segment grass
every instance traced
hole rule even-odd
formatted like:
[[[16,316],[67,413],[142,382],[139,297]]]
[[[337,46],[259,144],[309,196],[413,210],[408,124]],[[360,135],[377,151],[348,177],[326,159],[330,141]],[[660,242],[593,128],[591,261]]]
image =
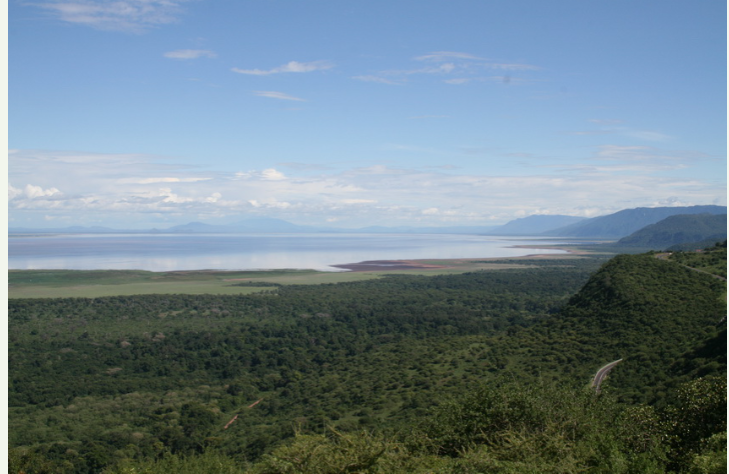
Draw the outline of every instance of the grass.
[[[353,282],[379,278],[388,273],[383,271],[361,272],[325,272],[302,270],[284,270],[248,272],[228,272],[206,271],[178,272],[157,272],[114,270],[11,270],[8,274],[8,298],[19,298],[96,297],[147,294],[246,294],[267,290],[275,290],[270,286],[254,286],[256,282],[290,285],[295,284],[328,284],[344,282]],[[487,267],[485,264],[463,264],[453,268],[433,269],[401,270],[396,273],[430,275],[449,273],[461,273]],[[241,282],[249,282],[252,286],[233,286]],[[500,268],[514,268],[516,265],[505,265]]]
[[[237,281],[255,279],[259,278],[263,281],[284,276],[291,278],[315,274],[319,272],[293,270],[257,272],[225,272],[203,271],[175,272],[154,272],[130,270],[11,270],[8,274],[8,298],[17,298],[96,297],[147,294],[243,294],[272,289],[271,287],[239,286],[231,286]]]
[[[177,272],[163,273],[128,271],[68,271],[64,270],[44,271],[9,271],[8,298],[19,298],[97,297],[148,294],[247,294],[267,290],[275,290],[275,286],[253,286],[257,282],[289,285],[294,284],[321,284],[360,281],[382,277],[384,272],[345,272],[285,271],[232,273],[228,272],[187,272],[183,275]],[[240,281],[250,282],[252,286],[233,286]]]

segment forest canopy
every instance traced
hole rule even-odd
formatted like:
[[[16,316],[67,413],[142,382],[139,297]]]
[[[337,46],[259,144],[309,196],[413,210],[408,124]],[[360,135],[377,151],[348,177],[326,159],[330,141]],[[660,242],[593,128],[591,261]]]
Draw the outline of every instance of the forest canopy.
[[[16,299],[9,301],[9,432],[11,472],[115,473],[132,472],[498,472],[544,472],[717,472],[726,466],[726,283],[712,274],[721,245],[695,256],[621,255],[615,257],[533,261],[525,268],[428,277],[400,275],[353,283],[278,286],[250,295],[153,295],[94,298]],[[598,367],[622,358],[597,392],[589,385]]]

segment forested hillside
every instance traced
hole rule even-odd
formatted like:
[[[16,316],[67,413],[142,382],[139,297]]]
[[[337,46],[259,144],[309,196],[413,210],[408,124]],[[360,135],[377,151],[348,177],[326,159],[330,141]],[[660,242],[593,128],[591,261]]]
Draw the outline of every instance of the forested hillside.
[[[616,245],[628,247],[640,247],[645,249],[664,250],[676,245],[706,241],[710,241],[711,245],[719,241],[727,240],[727,214],[721,214],[716,215],[710,214],[688,214],[671,216],[656,223],[645,227],[634,233],[619,240]],[[704,247],[694,247],[693,250]]]
[[[11,470],[15,472],[454,472],[713,472],[726,466],[726,345],[721,345],[726,309],[724,281],[652,255],[622,255],[607,261],[597,259],[533,260],[527,268],[430,277],[394,275],[385,279],[343,284],[277,287],[261,294],[241,296],[148,296],[84,299],[11,300],[9,304],[10,427]],[[615,359],[622,359],[596,395],[589,382],[598,368]]]

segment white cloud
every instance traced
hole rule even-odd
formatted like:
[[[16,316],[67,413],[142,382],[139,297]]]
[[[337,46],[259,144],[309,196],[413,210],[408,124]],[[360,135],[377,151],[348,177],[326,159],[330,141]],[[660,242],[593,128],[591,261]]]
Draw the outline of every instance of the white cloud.
[[[373,82],[386,84],[393,85],[403,85],[405,81],[398,81],[378,76],[372,75],[361,75],[359,76],[353,76],[353,80],[354,79],[366,82]]]
[[[96,205],[109,199],[118,199],[128,203],[134,201],[135,196],[148,196],[144,194],[159,183],[174,184],[187,189],[213,179],[215,175],[209,172],[204,173],[197,169],[189,170],[164,158],[138,154],[107,154],[26,150],[20,150],[9,154],[8,171],[11,182],[18,186],[9,188],[9,195],[16,197],[44,196],[48,199],[78,204],[82,203],[81,198],[95,197],[92,202]],[[63,183],[64,194],[57,190],[62,187],[56,183]],[[82,201],[89,206],[89,201]],[[17,185],[23,183],[23,188]]]
[[[39,186],[35,186],[27,184],[24,191],[25,195],[32,199],[40,197],[44,197],[51,196],[58,194],[60,192],[57,188],[44,189]]]
[[[262,200],[250,200],[248,201],[253,207],[258,208],[276,209],[283,210],[288,209],[293,206],[288,202],[283,202],[279,201],[274,198],[267,198]]]
[[[306,99],[299,98],[297,97],[291,96],[285,93],[276,91],[254,91],[254,94],[261,97],[274,98],[274,99],[296,101],[306,101]]]
[[[304,63],[295,61],[291,61],[281,66],[268,70],[231,68],[232,71],[240,74],[255,75],[267,75],[283,73],[303,73],[330,69],[334,67],[334,64],[328,61],[321,60],[319,61],[308,62]]]
[[[32,199],[41,198],[59,195],[60,191],[56,188],[43,189],[42,187],[30,184],[26,184],[23,189],[15,188],[9,184],[8,195],[9,200],[20,198]]]
[[[279,172],[272,168],[270,169],[266,169],[262,171],[261,175],[262,179],[266,180],[275,181],[287,179],[286,178],[283,173]]]
[[[205,197],[205,202],[214,203],[218,202],[222,197],[222,194],[217,192],[214,192],[210,197],[206,198]]]
[[[266,181],[281,181],[286,179],[286,176],[282,173],[273,168],[269,168],[261,171],[257,171],[239,172],[235,173],[235,177],[239,179],[250,179]]]
[[[670,196],[670,197],[660,200],[655,201],[653,204],[656,207],[680,207],[689,206],[692,204],[689,202],[683,201],[679,198],[675,196]]]
[[[187,2],[188,0],[54,0],[40,3],[28,3],[30,5],[42,8],[54,14],[62,21],[91,27],[102,30],[133,32],[138,33],[150,27],[176,22],[182,11],[182,4]]]
[[[174,203],[184,203],[193,201],[193,199],[189,197],[182,197],[172,192],[172,188],[161,188],[158,195],[163,198],[163,202]]]
[[[196,59],[202,57],[213,58],[217,56],[213,51],[205,50],[200,50],[185,49],[181,50],[177,50],[164,53],[164,57],[175,59],[187,60],[190,59]]]
[[[148,178],[123,178],[116,181],[121,184],[143,184],[166,183],[189,183],[194,182],[205,181],[213,178],[207,177],[190,177],[186,178],[170,177],[152,177]]]
[[[22,190],[13,187],[13,186],[9,184],[8,187],[8,200],[11,200],[21,195],[22,195]]]

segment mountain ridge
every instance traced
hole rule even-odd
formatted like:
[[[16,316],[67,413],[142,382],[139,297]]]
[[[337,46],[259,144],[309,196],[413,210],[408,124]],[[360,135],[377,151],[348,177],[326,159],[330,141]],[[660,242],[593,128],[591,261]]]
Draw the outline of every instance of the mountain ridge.
[[[697,242],[701,242],[704,247],[706,242],[713,243],[727,239],[727,214],[710,214],[680,214],[668,217],[654,224],[649,225],[619,240],[616,246],[649,248],[655,250],[663,250],[672,246]]]
[[[545,232],[570,225],[576,224],[587,219],[583,217],[564,215],[533,215],[513,220],[490,231],[492,235],[533,235]]]
[[[542,233],[546,236],[562,237],[597,238],[612,238],[619,239],[627,236],[649,225],[654,224],[670,216],[681,214],[700,214],[704,213],[715,214],[727,214],[727,206],[705,205],[700,206],[676,207],[663,207],[647,208],[643,207],[622,210],[612,214],[592,218],[567,226]]]

